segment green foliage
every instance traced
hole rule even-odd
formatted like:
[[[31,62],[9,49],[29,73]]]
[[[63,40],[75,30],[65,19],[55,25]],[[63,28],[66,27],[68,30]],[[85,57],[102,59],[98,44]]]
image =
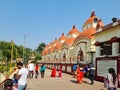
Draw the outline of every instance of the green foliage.
[[[25,59],[27,59],[31,56],[32,52],[33,51],[29,48],[26,48],[21,45],[19,46],[14,43],[4,41],[0,41],[0,61],[6,63],[6,62],[10,62],[11,60],[12,47],[13,44],[13,56],[12,54],[13,58],[12,59],[15,60],[17,59],[15,58],[23,58],[23,50],[24,48],[24,53]]]
[[[3,67],[0,63],[0,72],[3,72]]]
[[[5,59],[7,57],[9,60],[11,57],[11,50],[12,48],[10,42],[1,41],[0,44],[0,49],[2,53],[2,58]]]
[[[41,54],[44,49],[46,45],[46,44],[42,42],[43,43],[40,43],[36,50],[33,52],[35,55],[35,60],[33,60],[35,64],[39,59],[40,61],[42,58]]]
[[[35,55],[35,59],[33,60],[35,63],[39,60],[41,60],[42,56],[41,58],[41,53],[45,47],[45,43],[40,43],[36,50],[33,50],[29,48],[24,47],[21,45],[19,46],[14,43],[15,42],[0,41],[0,62],[3,63],[4,63],[4,65],[0,65],[0,71],[9,71],[10,66],[11,56],[12,54],[12,59],[15,60],[17,59],[15,58],[23,58],[23,49],[24,51],[24,59],[26,63],[29,59],[32,59],[30,58],[33,53]],[[12,65],[14,68],[15,64],[15,63],[13,63]],[[8,63],[7,65],[5,64]]]
[[[46,44],[42,42],[43,43],[40,43],[36,50],[37,53],[41,54],[46,45]]]
[[[37,60],[41,60],[42,58],[40,54],[37,54],[35,59]]]

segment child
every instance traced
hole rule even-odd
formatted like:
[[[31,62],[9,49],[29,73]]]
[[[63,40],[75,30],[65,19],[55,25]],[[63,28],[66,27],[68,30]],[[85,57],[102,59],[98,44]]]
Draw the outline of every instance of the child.
[[[58,75],[58,77],[62,77],[62,68],[59,68]]]
[[[18,86],[18,83],[17,74],[14,74],[13,81],[13,88],[16,90],[17,90]]]

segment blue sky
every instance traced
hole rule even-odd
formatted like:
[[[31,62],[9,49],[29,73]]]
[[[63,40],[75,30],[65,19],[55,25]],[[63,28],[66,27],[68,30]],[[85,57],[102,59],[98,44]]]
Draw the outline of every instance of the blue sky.
[[[93,9],[94,9],[97,16],[102,19],[105,25],[109,23],[111,23],[111,19],[112,17],[116,17],[120,18],[120,12],[119,8],[120,0],[0,0],[0,40],[8,41],[13,40],[15,44],[20,45],[24,45],[24,36],[23,34],[27,35],[26,37],[25,46],[29,48],[35,49],[38,45],[39,43],[43,42],[47,44],[54,40],[55,38],[59,38],[64,31],[65,35],[67,35],[67,34],[71,29],[73,25],[76,25],[76,28],[81,31],[82,26],[84,23],[89,17]]]

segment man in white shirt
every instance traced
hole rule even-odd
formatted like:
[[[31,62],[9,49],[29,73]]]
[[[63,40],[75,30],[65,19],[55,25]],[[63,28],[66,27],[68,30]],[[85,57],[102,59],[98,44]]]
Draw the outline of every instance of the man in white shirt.
[[[28,65],[29,77],[29,78],[33,78],[34,69],[34,65],[31,61]]]
[[[19,70],[18,73],[17,77],[18,81],[18,90],[26,90],[27,82],[28,70],[25,68],[24,68],[22,63],[20,61],[17,65]]]

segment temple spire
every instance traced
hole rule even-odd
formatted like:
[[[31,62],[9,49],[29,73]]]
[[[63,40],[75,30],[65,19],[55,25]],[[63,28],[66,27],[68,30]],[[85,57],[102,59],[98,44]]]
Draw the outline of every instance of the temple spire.
[[[91,13],[91,16],[90,17],[96,16],[95,13],[94,9]]]
[[[64,36],[64,33],[62,33],[62,36]]]
[[[73,29],[75,29],[75,25],[73,25]]]

